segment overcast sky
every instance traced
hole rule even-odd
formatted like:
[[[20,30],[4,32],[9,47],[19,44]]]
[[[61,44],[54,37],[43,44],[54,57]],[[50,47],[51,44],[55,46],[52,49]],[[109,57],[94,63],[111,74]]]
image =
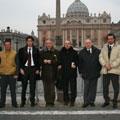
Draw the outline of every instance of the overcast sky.
[[[4,29],[8,26],[15,30],[15,29],[21,32],[27,33],[30,34],[32,30],[34,30],[36,35],[37,35],[37,21],[38,15],[42,15],[44,11],[48,16],[49,13],[52,17],[55,16],[55,10],[56,0],[0,0],[0,29]],[[111,14],[112,18],[112,21],[117,22],[120,20],[120,0],[81,0],[88,8],[90,13],[97,13],[98,15],[99,11],[101,14],[104,10],[105,11]],[[61,0],[61,5],[62,15],[63,13],[65,14],[70,4],[76,0]]]

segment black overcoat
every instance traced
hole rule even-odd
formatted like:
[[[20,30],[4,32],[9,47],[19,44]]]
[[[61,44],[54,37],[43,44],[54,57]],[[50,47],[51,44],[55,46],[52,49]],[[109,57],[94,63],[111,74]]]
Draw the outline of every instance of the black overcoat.
[[[101,66],[99,62],[99,58],[100,50],[93,46],[92,47],[92,53],[89,53],[86,48],[83,48],[79,53],[79,71],[81,75],[82,73],[82,77],[85,79],[89,79],[98,78],[100,75]]]

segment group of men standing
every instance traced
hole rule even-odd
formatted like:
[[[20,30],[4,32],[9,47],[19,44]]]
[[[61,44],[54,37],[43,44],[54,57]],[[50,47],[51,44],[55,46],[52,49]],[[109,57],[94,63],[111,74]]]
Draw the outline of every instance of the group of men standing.
[[[7,86],[9,85],[10,87],[12,102],[12,107],[18,107],[16,99],[16,79],[21,79],[22,85],[21,102],[20,107],[24,107],[26,103],[26,90],[29,81],[30,87],[30,97],[31,107],[35,107],[35,93],[37,76],[41,74],[41,78],[43,82],[44,91],[44,95],[46,106],[54,106],[55,96],[55,87],[56,83],[59,84],[57,80],[58,75],[58,71],[60,71],[62,85],[60,82],[61,87],[63,91],[63,95],[64,105],[74,106],[77,93],[77,70],[79,70],[79,75],[83,78],[84,82],[84,104],[81,106],[84,108],[90,105],[90,106],[95,107],[95,102],[97,87],[97,82],[101,73],[103,76],[103,96],[105,101],[102,107],[106,107],[110,104],[109,91],[109,85],[112,80],[113,90],[114,88],[113,108],[117,108],[117,102],[119,91],[119,86],[120,64],[120,48],[118,44],[117,46],[115,35],[113,34],[108,34],[106,38],[107,42],[100,51],[99,49],[95,47],[90,39],[84,40],[84,49],[80,50],[79,54],[74,50],[72,46],[71,41],[67,40],[64,43],[64,45],[60,51],[59,51],[54,48],[54,44],[52,40],[45,40],[45,47],[40,52],[33,44],[34,40],[32,36],[28,36],[26,39],[26,46],[20,49],[17,54],[11,47],[11,40],[7,38],[4,42],[5,51],[0,52],[0,72],[1,78],[0,83],[1,89],[1,93],[0,108],[5,107],[6,95]]]

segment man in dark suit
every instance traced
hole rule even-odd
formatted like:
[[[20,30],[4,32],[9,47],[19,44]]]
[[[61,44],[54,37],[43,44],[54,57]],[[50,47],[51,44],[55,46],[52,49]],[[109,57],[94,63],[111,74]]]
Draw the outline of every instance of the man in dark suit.
[[[18,53],[19,63],[20,74],[22,75],[22,90],[21,101],[21,105],[19,106],[24,107],[26,99],[26,92],[28,81],[29,79],[30,89],[30,97],[31,107],[34,107],[35,105],[35,96],[36,80],[36,75],[39,74],[40,64],[39,57],[40,59],[39,54],[39,50],[33,45],[34,39],[32,36],[28,36],[26,39],[26,46],[20,49]]]
[[[84,103],[82,107],[84,108],[90,105],[90,106],[94,107],[96,105],[94,104],[95,100],[97,87],[97,80],[100,75],[100,72],[101,66],[99,62],[99,58],[100,50],[93,46],[93,44],[91,40],[90,39],[86,39],[88,40],[85,40],[85,47],[80,51],[79,56],[79,71],[82,76],[82,77],[84,81]]]
[[[74,106],[74,104],[77,94],[77,82],[76,77],[77,79],[77,73],[78,59],[78,55],[77,53],[73,48],[70,41],[68,40],[66,40],[64,44],[64,46],[61,50],[60,53],[60,57],[59,57],[60,59],[59,64],[60,64],[58,68],[61,69],[62,73],[63,90],[64,96],[64,105],[68,105],[70,102],[70,106]],[[69,92],[69,88],[70,90],[70,95]]]

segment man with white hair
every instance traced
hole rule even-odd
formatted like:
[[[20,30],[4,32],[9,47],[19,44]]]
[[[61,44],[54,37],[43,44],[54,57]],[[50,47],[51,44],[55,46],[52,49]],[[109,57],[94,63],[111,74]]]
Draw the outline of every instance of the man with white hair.
[[[54,48],[54,44],[52,40],[48,39],[50,40],[46,40],[45,43],[45,48],[41,51],[40,56],[41,54],[40,58],[41,56],[42,73],[42,77],[44,89],[44,94],[46,105],[46,107],[52,107],[54,106],[55,96],[55,84],[57,72],[58,58],[58,51]]]
[[[90,105],[92,107],[96,106],[95,105],[94,103],[95,101],[96,95],[97,85],[97,81],[100,75],[100,72],[101,66],[99,62],[99,58],[100,50],[95,47],[90,39],[86,39],[84,43],[84,47],[85,46],[79,53],[79,71],[82,76],[82,77],[84,81],[84,103],[82,107],[84,108]]]

